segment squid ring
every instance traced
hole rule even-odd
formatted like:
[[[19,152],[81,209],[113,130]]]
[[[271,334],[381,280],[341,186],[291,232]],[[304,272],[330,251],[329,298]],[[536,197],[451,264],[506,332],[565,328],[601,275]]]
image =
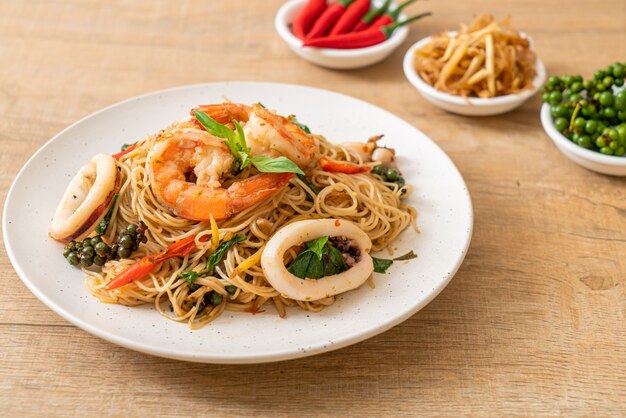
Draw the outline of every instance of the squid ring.
[[[89,235],[105,215],[120,181],[120,176],[117,170],[115,160],[112,156],[104,154],[96,154],[90,162],[83,166],[69,184],[53,217],[49,232],[51,237],[57,240],[66,242],[76,239],[81,239]]]
[[[346,220],[334,219],[314,219],[294,222],[282,228],[268,241],[261,258],[261,264],[266,278],[274,288],[283,295],[292,299],[304,301],[312,301],[321,299],[351,290],[359,287],[369,278],[373,271],[373,260],[369,254],[372,245],[370,239],[366,233],[354,224]],[[288,249],[323,236],[336,237],[344,237],[355,242],[360,252],[360,257],[356,264],[340,274],[323,277],[319,279],[302,279],[289,272],[284,263],[284,255]]]

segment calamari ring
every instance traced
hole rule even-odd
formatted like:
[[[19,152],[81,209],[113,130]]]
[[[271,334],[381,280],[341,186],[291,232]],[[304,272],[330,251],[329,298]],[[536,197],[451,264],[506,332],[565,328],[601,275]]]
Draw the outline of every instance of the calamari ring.
[[[49,233],[51,237],[57,240],[66,242],[77,239],[81,239],[89,235],[100,221],[104,217],[116,191],[119,185],[120,179],[115,160],[112,156],[105,154],[96,154],[90,162],[83,166],[69,184],[53,217]]]
[[[288,298],[304,301],[312,301],[321,299],[351,290],[359,287],[369,278],[373,271],[373,261],[369,253],[372,247],[371,240],[365,232],[349,221],[337,219],[315,219],[295,222],[288,225],[279,230],[268,242],[263,252],[261,263],[265,277],[275,289]],[[355,242],[360,251],[360,258],[357,263],[342,273],[317,279],[302,279],[289,272],[284,263],[284,254],[288,249],[323,236],[338,237],[345,237]]]

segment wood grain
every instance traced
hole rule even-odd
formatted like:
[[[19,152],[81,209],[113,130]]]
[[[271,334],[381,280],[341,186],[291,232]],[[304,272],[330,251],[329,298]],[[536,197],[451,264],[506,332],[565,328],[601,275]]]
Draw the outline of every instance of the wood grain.
[[[171,86],[219,80],[261,80],[305,84],[339,91],[375,103],[406,119],[435,140],[451,157],[466,178],[475,207],[475,233],[467,259],[454,279],[436,300],[404,323],[383,334],[351,347],[306,359],[263,365],[235,366],[199,365],[147,356],[109,344],[70,325],[38,301],[17,278],[4,249],[0,247],[0,283],[4,292],[0,304],[0,412],[6,416],[173,415],[351,416],[432,415],[591,416],[624,415],[626,402],[626,227],[626,180],[593,174],[568,161],[554,147],[540,127],[537,97],[512,114],[477,119],[451,115],[428,105],[401,75],[401,59],[408,45],[422,37],[457,25],[483,10],[500,16],[512,14],[514,25],[535,37],[536,49],[551,73],[581,73],[588,76],[598,67],[626,58],[625,1],[541,0],[457,2],[450,0],[414,4],[410,14],[432,9],[434,16],[415,25],[407,42],[386,61],[366,69],[351,71],[328,71],[294,57],[273,31],[273,16],[282,1],[126,1],[62,0],[38,1],[0,0],[0,198],[2,202],[17,171],[37,148],[70,123],[102,107],[131,96]]]

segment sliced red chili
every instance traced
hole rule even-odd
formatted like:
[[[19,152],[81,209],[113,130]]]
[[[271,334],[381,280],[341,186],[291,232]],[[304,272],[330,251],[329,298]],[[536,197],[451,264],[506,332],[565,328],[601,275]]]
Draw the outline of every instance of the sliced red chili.
[[[351,174],[356,174],[370,171],[372,167],[366,166],[361,166],[350,163],[345,162],[341,162],[330,160],[322,156],[319,161],[319,165],[324,171],[336,173]]]
[[[143,279],[147,275],[162,262],[170,258],[177,257],[183,257],[197,248],[195,241],[196,234],[185,238],[171,245],[164,250],[158,253],[146,256],[136,262],[127,268],[105,285],[105,290],[113,290],[137,280]],[[207,241],[209,237],[207,234],[201,237],[202,242]]]
[[[133,151],[138,145],[140,141],[137,142],[129,146],[125,149],[122,151],[111,156],[115,159],[118,160],[123,156]]]

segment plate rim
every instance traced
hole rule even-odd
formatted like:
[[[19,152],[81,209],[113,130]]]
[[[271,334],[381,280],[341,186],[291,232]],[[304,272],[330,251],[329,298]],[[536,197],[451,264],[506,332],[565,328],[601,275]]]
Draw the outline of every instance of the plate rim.
[[[376,104],[337,91],[300,84],[245,80],[243,81],[230,80],[204,83],[188,84],[152,91],[125,99],[104,107],[84,116],[60,131],[39,147],[23,165],[14,178],[4,201],[2,226],[3,232],[3,239],[8,258],[19,278],[33,294],[50,309],[73,325],[101,339],[128,349],[165,358],[202,363],[225,364],[259,364],[301,358],[336,350],[358,343],[385,332],[408,319],[429,304],[447,286],[462,264],[468,251],[473,236],[474,222],[474,211],[470,193],[464,178],[452,160],[436,142],[413,125],[399,116]],[[7,209],[16,191],[17,184],[31,164],[46,148],[67,131],[93,117],[116,107],[136,100],[180,90],[239,84],[261,85],[288,88],[307,89],[325,94],[329,93],[366,104],[402,121],[429,140],[448,161],[461,184],[467,207],[468,228],[462,250],[456,257],[454,265],[420,303],[411,306],[411,308],[387,321],[346,336],[333,340],[331,345],[325,339],[304,350],[296,347],[284,350],[277,350],[259,355],[238,355],[230,356],[226,353],[192,356],[178,354],[175,350],[168,349],[131,340],[87,323],[80,318],[69,313],[61,306],[54,303],[32,283],[20,266],[7,232],[8,228]]]

